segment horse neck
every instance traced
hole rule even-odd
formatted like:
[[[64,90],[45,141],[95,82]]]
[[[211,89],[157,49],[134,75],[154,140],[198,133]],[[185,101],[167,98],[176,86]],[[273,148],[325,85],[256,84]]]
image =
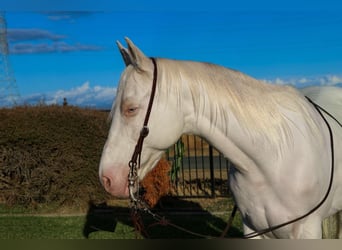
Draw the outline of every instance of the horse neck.
[[[264,142],[257,138],[252,138],[238,123],[237,119],[231,115],[229,116],[229,120],[221,119],[222,122],[212,123],[209,112],[199,115],[193,119],[194,123],[193,125],[187,127],[192,127],[192,131],[189,132],[200,136],[205,139],[213,146],[232,162],[233,162],[236,168],[243,172],[250,170],[252,168],[260,168],[261,165],[267,165],[266,161],[272,160],[272,155],[274,156],[278,154],[270,151],[271,155],[268,159],[264,159],[261,150],[261,148],[265,146]]]
[[[267,147],[264,138],[257,136],[251,136],[245,128],[240,124],[240,120],[235,116],[236,112],[232,112],[232,109],[236,108],[236,111],[242,107],[235,107],[232,102],[219,109],[217,107],[217,103],[210,101],[210,96],[205,94],[193,93],[200,88],[204,88],[202,93],[209,93],[205,86],[211,85],[198,85],[192,82],[192,77],[183,77],[187,75],[193,75],[201,77],[197,74],[182,71],[182,66],[176,69],[181,76],[172,80],[173,84],[169,84],[168,88],[172,87],[177,90],[181,105],[184,122],[184,128],[183,133],[195,134],[201,136],[228,158],[239,168],[242,170],[247,166],[255,166],[267,160],[274,160],[270,157],[263,159],[264,154],[261,154],[261,147]],[[206,64],[196,64],[194,66],[189,62],[184,62],[185,66],[191,68],[187,63],[194,67],[198,66],[202,67],[199,71],[205,68]],[[217,82],[213,81],[211,88],[215,88]],[[268,151],[273,155],[278,155],[275,153]],[[173,67],[169,65],[168,69]],[[235,74],[232,70],[229,72]],[[208,67],[216,67],[212,65]],[[273,150],[270,146],[269,150]],[[213,72],[208,73],[213,75]]]

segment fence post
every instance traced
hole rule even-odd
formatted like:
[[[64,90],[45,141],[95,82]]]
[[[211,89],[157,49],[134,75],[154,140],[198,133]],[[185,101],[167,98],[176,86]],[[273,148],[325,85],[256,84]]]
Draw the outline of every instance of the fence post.
[[[211,197],[214,198],[215,198],[215,187],[214,170],[213,153],[213,148],[210,144],[209,146],[209,155],[210,171],[211,188]]]

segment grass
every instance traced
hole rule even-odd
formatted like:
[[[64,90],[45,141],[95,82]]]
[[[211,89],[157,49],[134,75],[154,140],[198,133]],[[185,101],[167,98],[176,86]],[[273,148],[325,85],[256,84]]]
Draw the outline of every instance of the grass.
[[[81,227],[85,218],[76,216],[74,217],[51,217],[31,216],[27,216],[10,216],[1,218],[1,224],[0,231],[1,239],[78,239],[82,238],[82,231],[74,230]]]
[[[130,209],[126,206],[107,206],[103,205],[97,206],[91,206],[86,214],[77,215],[31,214],[19,213],[24,211],[19,209],[15,212],[9,213],[5,208],[0,209],[0,239],[130,239],[141,238],[164,239],[178,239],[201,238],[184,232],[170,226],[161,225],[157,225],[155,220],[148,214],[142,213],[142,218],[144,226],[143,233],[135,233],[134,226],[130,214]],[[197,233],[214,237],[219,237],[221,233],[224,229],[229,216],[229,210],[225,213],[216,213],[208,211],[214,209],[220,209],[222,205],[227,204],[222,198],[215,201],[211,200],[206,204],[204,208],[196,202],[183,200],[174,202],[166,202],[164,209],[156,209],[158,214],[164,215],[166,219],[172,223]],[[241,221],[238,214],[229,233],[229,237],[238,237],[242,235],[241,230]],[[173,206],[180,207],[175,211]]]
[[[66,217],[60,216],[53,217],[39,216],[10,216],[1,218],[0,239],[88,239],[121,239],[150,238],[160,239],[175,238],[199,238],[183,232],[169,226],[157,225],[146,230],[147,233],[142,235],[140,234],[136,235],[134,228],[128,216],[125,218],[119,218],[120,222],[113,218],[106,218],[109,220],[96,223],[91,227],[86,228],[87,221],[85,216],[70,216]],[[173,223],[200,234],[209,235],[217,238],[224,229],[225,221],[221,218],[210,215],[189,215],[185,216],[168,216]],[[146,225],[152,225],[153,220],[144,218]],[[236,229],[233,236],[237,237]]]
[[[86,216],[28,216],[10,216],[1,218],[0,235],[0,239],[88,239],[134,239],[134,233],[130,227],[124,223],[116,223],[113,228],[114,231],[109,231],[110,228],[97,231],[89,233],[89,235],[85,235]]]

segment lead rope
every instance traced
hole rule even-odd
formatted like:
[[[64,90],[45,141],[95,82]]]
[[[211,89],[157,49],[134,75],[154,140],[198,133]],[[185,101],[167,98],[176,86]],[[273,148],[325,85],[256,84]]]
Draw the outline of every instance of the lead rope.
[[[158,225],[166,226],[170,226],[184,232],[197,237],[209,239],[213,239],[224,238],[230,227],[233,220],[234,216],[230,216],[226,227],[224,231],[221,235],[220,237],[215,237],[208,235],[197,233],[180,226],[173,223],[166,219],[165,217],[151,211],[148,207],[146,203],[139,199],[136,204],[138,205],[134,208],[133,213],[136,213],[137,217],[133,219],[133,223],[137,222],[138,224],[139,225],[134,225],[135,229],[136,232],[140,232],[145,235],[148,236],[144,226],[143,227],[142,219],[139,213],[138,214],[139,211],[144,212],[152,216],[152,218],[157,221],[156,222],[148,226],[148,228]],[[236,210],[236,205],[233,210],[232,215],[235,214]],[[136,236],[137,238],[137,233]]]
[[[237,211],[237,205],[234,205],[233,209],[229,218],[227,222],[226,226],[224,230],[221,234],[220,238],[225,238],[225,237],[229,231],[229,229],[230,229],[236,213]]]

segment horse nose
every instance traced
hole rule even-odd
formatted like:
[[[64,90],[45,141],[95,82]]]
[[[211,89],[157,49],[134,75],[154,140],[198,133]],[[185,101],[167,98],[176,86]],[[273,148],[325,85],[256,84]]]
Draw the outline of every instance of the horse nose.
[[[119,197],[124,198],[129,196],[128,185],[128,177],[127,179],[129,168],[125,167],[120,168],[120,167],[115,168],[114,166],[113,168],[107,169],[102,171],[101,169],[100,174],[100,181],[105,190],[112,195],[116,197]]]

